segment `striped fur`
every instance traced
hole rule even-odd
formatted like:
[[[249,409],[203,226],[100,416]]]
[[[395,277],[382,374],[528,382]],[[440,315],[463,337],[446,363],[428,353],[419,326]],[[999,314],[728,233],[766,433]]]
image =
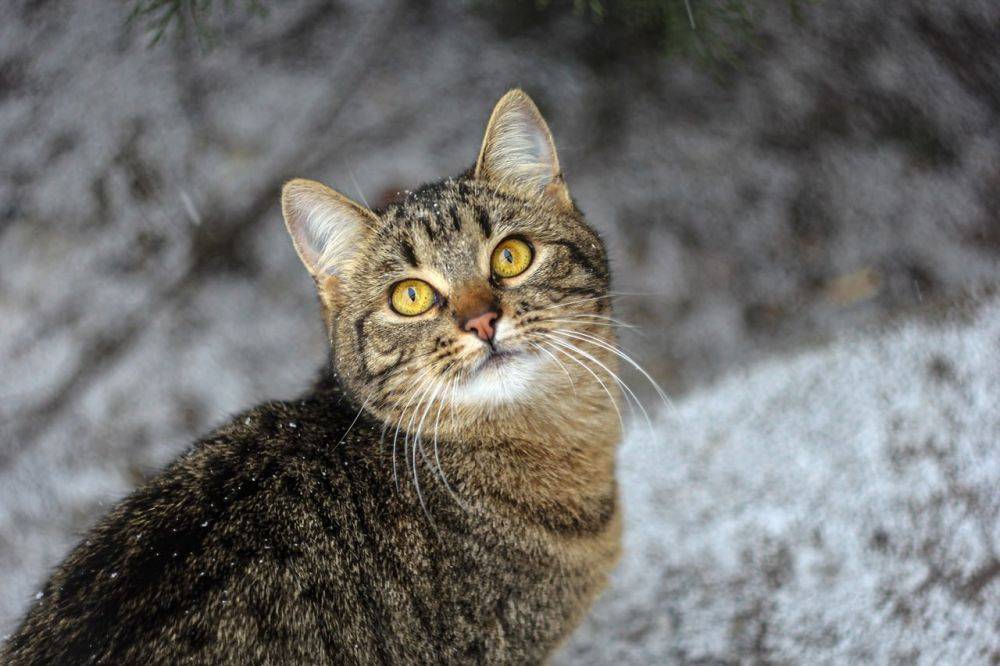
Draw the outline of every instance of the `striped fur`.
[[[614,355],[598,345],[576,353],[554,342],[558,329],[614,342],[601,318],[610,315],[608,266],[603,245],[568,197],[552,148],[548,174],[524,184],[510,154],[490,155],[511,145],[489,134],[508,127],[495,112],[478,166],[465,175],[422,187],[382,210],[370,211],[317,184],[294,180],[284,206],[296,247],[316,279],[331,344],[331,357],[316,385],[298,400],[261,404],[213,432],[105,515],[53,574],[23,623],[2,649],[3,664],[134,663],[540,663],[581,619],[617,559],[620,527],[613,458],[619,432]],[[457,326],[454,309],[473,295],[501,312],[495,344],[505,355],[492,370],[482,365],[489,347]],[[392,283],[411,276],[425,279],[440,291],[440,303],[428,313],[407,319],[390,311],[387,296]],[[490,249],[512,234],[529,240],[536,258],[525,274],[506,281],[490,277]],[[526,96],[518,92],[497,106],[523,112]],[[533,129],[545,134],[534,146],[552,145],[543,121]],[[321,233],[295,226],[319,219]]]

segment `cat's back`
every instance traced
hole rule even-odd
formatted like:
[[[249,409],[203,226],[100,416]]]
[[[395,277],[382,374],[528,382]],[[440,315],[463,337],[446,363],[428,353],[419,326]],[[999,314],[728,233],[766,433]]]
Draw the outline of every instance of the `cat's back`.
[[[559,564],[558,552],[511,512],[460,504],[440,480],[425,474],[421,496],[416,491],[402,443],[393,456],[394,431],[365,417],[348,401],[331,394],[294,401],[266,403],[237,417],[202,440],[108,513],[57,569],[23,623],[6,644],[2,663],[351,663],[535,661],[564,630],[566,611],[587,595],[590,575]],[[450,477],[460,493],[461,478]]]
[[[21,626],[4,645],[4,663],[112,663],[201,661],[315,662],[318,651],[335,657],[337,646],[321,644],[323,617],[339,609],[337,634],[350,633],[353,614],[341,606],[358,595],[345,571],[359,558],[359,505],[375,505],[371,492],[382,484],[373,477],[382,466],[363,454],[380,434],[346,399],[330,395],[293,401],[266,403],[238,416],[206,437],[105,515],[57,569]]]

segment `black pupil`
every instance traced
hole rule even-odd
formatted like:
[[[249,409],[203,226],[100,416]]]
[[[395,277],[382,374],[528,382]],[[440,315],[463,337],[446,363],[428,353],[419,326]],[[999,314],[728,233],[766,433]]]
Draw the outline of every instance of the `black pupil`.
[[[513,263],[513,255],[510,249],[506,248],[503,251],[503,256],[505,260],[509,263]]]
[[[415,288],[409,286],[407,292],[410,299],[414,302],[416,301],[416,292]]]

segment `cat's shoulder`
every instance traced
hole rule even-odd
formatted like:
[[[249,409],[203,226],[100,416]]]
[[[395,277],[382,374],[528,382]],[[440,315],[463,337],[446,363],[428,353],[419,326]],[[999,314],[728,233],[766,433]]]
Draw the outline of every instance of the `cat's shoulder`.
[[[319,510],[328,511],[351,496],[350,480],[343,475],[345,451],[339,443],[355,415],[349,403],[312,396],[296,400],[264,402],[233,417],[191,445],[160,472],[127,496],[102,522],[142,532],[155,525],[157,532],[174,541],[187,534],[195,541],[212,532],[207,527],[251,523],[261,540],[276,537],[286,532],[293,540],[296,519]],[[241,541],[252,541],[255,536],[240,528]]]
[[[350,443],[372,431],[374,424],[342,390],[328,388],[311,392],[295,400],[276,400],[264,402],[237,414],[211,431],[196,443],[193,451],[227,449],[237,452],[246,449],[255,449],[258,454],[289,455],[301,455],[302,449],[313,448],[320,450],[336,448],[337,444]]]

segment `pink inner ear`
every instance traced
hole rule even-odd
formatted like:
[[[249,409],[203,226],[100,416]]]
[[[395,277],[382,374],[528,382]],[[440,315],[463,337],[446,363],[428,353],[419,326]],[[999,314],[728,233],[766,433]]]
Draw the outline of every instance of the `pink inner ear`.
[[[308,232],[308,225],[303,223],[302,217],[302,211],[295,211],[293,220],[289,221],[288,227],[293,239],[294,244],[299,253],[302,260],[312,272],[318,263],[320,255],[316,250],[316,239],[310,236]]]
[[[529,98],[520,91],[514,91],[502,98],[494,110],[484,141],[483,151],[477,169],[477,177],[483,177],[543,192],[559,174],[558,160],[550,134],[545,122]]]
[[[309,181],[293,181],[285,190],[283,197],[283,210],[288,228],[299,256],[311,274],[315,276],[334,274],[353,253],[358,245],[363,231],[371,222],[367,218],[370,214],[349,200],[326,187]]]

